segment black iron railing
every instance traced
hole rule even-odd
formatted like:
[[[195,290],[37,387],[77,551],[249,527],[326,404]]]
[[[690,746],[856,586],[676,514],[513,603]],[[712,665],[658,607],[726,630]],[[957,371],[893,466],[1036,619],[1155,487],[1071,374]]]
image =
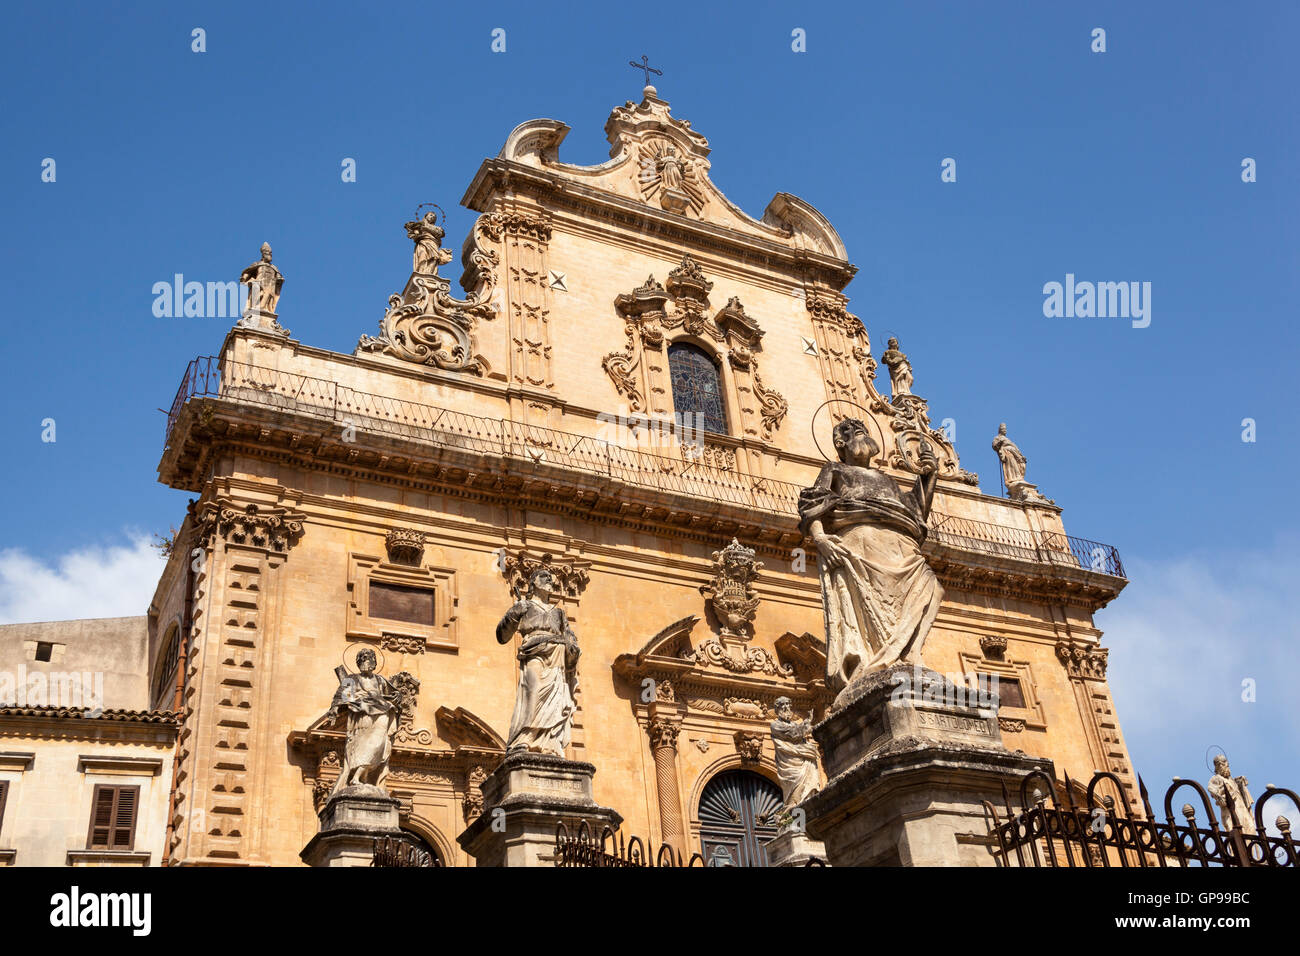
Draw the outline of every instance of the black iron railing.
[[[617,832],[607,826],[602,827],[599,838],[594,838],[588,823],[583,820],[572,834],[565,823],[557,824],[555,866],[569,868],[586,868],[613,867],[622,868],[667,867],[678,868],[703,867],[707,864],[698,852],[685,859],[679,850],[667,843],[661,844],[656,852],[651,853],[644,841],[635,836],[626,840],[621,832]]]
[[[1275,820],[1278,836],[1267,834],[1263,808],[1274,796],[1285,796],[1299,809],[1300,799],[1292,790],[1268,786],[1255,804],[1254,820],[1238,820],[1230,809],[1221,824],[1215,816],[1208,793],[1198,782],[1175,778],[1164,798],[1165,823],[1159,822],[1139,776],[1144,815],[1134,813],[1116,774],[1097,772],[1084,793],[1077,795],[1067,775],[1063,802],[1050,776],[1037,770],[1020,781],[1021,812],[1013,811],[1004,787],[1007,820],[1003,822],[990,802],[983,803],[989,817],[994,856],[1002,866],[1041,867],[1159,868],[1164,867],[1300,867],[1300,845],[1292,838],[1290,821],[1282,815]],[[1190,802],[1181,806],[1182,824],[1174,818],[1174,794],[1185,786],[1196,790],[1207,821],[1198,824],[1196,808]],[[1108,781],[1121,800],[1097,792],[1101,783]]]
[[[736,504],[778,514],[795,515],[801,486],[711,465],[681,446],[677,457],[644,451],[602,439],[363,392],[333,381],[207,356],[190,361],[168,414],[165,442],[170,445],[176,423],[187,401],[207,396],[311,415],[347,428],[415,440],[429,446],[489,455],[525,465],[550,465],[614,478],[634,486]],[[1000,525],[934,512],[929,520],[932,541],[962,550],[1089,570],[1121,578],[1126,574],[1115,547],[1066,535]]]

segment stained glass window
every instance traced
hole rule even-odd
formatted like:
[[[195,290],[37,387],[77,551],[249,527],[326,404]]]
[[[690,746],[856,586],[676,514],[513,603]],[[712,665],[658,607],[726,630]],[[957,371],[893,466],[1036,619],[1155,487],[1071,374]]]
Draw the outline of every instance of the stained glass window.
[[[674,409],[686,427],[701,427],[706,431],[718,434],[727,434],[726,418],[720,385],[719,372],[712,359],[703,349],[688,343],[671,344],[668,353]]]

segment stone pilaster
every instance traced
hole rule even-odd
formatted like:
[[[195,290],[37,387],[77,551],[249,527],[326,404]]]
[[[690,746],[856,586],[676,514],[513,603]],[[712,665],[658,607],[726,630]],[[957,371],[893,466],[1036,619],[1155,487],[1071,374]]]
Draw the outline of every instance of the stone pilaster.
[[[197,538],[204,552],[194,558],[199,567],[196,589],[202,589],[202,603],[196,600],[195,633],[184,711],[182,758],[177,772],[172,857],[176,863],[221,863],[237,865],[261,862],[253,836],[258,791],[265,781],[266,748],[258,746],[262,730],[263,672],[269,669],[271,649],[266,635],[275,633],[274,621],[278,612],[279,569],[304,531],[303,516],[283,505],[238,501],[220,494],[199,503],[194,509]]]

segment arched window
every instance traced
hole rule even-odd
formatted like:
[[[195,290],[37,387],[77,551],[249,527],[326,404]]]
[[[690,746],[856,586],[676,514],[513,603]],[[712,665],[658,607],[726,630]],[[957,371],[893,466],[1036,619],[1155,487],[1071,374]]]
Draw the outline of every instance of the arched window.
[[[172,705],[174,685],[179,657],[179,627],[173,623],[167,632],[160,648],[156,663],[153,691],[153,707],[168,708]]]
[[[674,409],[687,428],[698,427],[716,434],[727,434],[726,417],[718,369],[710,355],[698,346],[683,342],[669,345],[668,354]]]
[[[769,862],[765,847],[778,833],[778,813],[782,806],[781,792],[777,786],[763,776],[748,770],[736,769],[722,772],[709,781],[700,798],[699,815],[701,830],[702,855],[707,863],[720,864],[725,860],[736,866],[767,866]]]

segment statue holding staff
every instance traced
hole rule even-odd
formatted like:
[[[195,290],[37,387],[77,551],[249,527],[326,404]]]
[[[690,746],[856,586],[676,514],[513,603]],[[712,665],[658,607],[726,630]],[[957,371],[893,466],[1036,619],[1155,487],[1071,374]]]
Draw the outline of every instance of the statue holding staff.
[[[515,603],[499,622],[496,631],[498,643],[505,644],[518,634],[523,639],[517,655],[520,665],[515,705],[507,740],[507,751],[524,750],[563,757],[570,740],[573,717],[576,707],[578,644],[563,608],[549,603],[556,586],[552,573],[541,567],[529,577],[526,598]]]

